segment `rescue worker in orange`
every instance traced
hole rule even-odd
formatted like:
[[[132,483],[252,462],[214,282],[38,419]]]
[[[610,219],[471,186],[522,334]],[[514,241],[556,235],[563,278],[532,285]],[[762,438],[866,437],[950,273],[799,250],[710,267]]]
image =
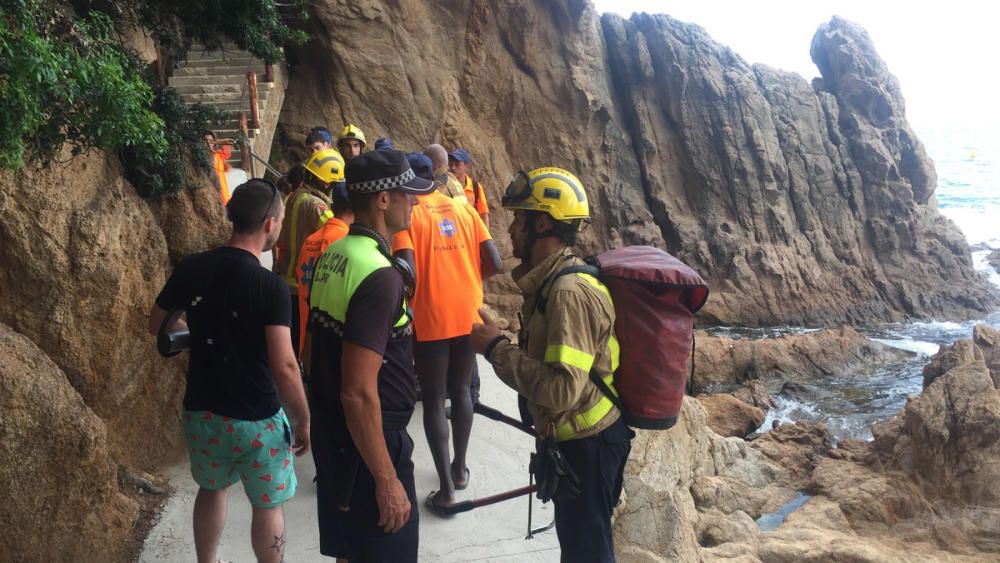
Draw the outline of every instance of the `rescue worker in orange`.
[[[455,502],[455,491],[466,489],[471,474],[465,462],[472,425],[473,411],[470,390],[470,378],[476,357],[468,339],[472,323],[480,320],[477,313],[483,302],[483,281],[501,270],[500,256],[484,224],[471,207],[438,191],[419,197],[411,215],[411,227],[394,236],[392,248],[394,254],[415,265],[416,290],[411,302],[414,318],[414,361],[422,398],[424,428],[439,480],[439,489],[426,497],[426,505],[440,515],[444,515],[444,507]],[[408,160],[417,177],[433,180],[431,160],[421,153],[410,153]],[[446,392],[451,398],[451,423],[453,431],[454,457],[449,456],[449,426],[445,411]]]
[[[522,261],[511,274],[523,294],[522,325],[517,345],[510,342],[488,318],[473,327],[471,338],[473,347],[490,361],[499,379],[518,392],[525,423],[532,424],[539,439],[531,467],[541,489],[554,500],[556,528],[563,562],[607,562],[615,560],[611,526],[611,513],[621,494],[624,468],[634,433],[625,425],[618,410],[590,379],[593,374],[611,385],[613,373],[619,363],[619,344],[614,332],[615,310],[607,288],[595,277],[582,273],[557,276],[564,268],[585,263],[571,251],[578,234],[590,217],[586,193],[579,179],[568,171],[551,166],[517,174],[502,199],[503,207],[515,213],[509,229],[514,256]]]
[[[232,195],[229,188],[228,181],[225,172],[231,168],[226,162],[232,155],[232,140],[226,139],[217,141],[213,131],[208,130],[203,133],[204,140],[212,158],[212,166],[218,185],[221,200],[223,205],[227,204]]]
[[[344,161],[338,152],[331,148],[313,153],[304,165],[306,171],[304,181],[286,200],[286,217],[276,247],[276,257],[274,263],[274,271],[280,275],[288,285],[293,304],[298,303],[298,286],[296,276],[296,267],[301,246],[306,238],[324,225],[334,215],[330,208],[330,185],[344,180]],[[293,305],[291,333],[294,350],[299,351],[300,323],[298,307]]]
[[[449,170],[464,188],[464,193],[468,202],[473,206],[485,224],[489,227],[488,216],[489,210],[483,186],[471,174],[472,158],[464,148],[458,148],[448,154],[448,162]]]

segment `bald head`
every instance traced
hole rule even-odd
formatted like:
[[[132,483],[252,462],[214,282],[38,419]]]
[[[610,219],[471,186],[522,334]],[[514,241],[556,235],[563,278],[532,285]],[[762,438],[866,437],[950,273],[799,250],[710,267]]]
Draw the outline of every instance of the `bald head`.
[[[424,150],[424,154],[431,159],[433,168],[436,171],[448,167],[448,155],[446,150],[441,144],[430,144]]]

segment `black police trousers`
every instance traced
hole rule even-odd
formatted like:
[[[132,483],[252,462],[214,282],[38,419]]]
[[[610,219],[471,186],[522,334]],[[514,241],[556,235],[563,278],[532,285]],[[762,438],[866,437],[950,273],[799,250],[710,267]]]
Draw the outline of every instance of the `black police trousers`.
[[[559,448],[580,480],[580,494],[574,499],[569,501],[554,499],[556,528],[561,550],[561,562],[566,563],[606,563],[615,561],[611,524],[612,512],[620,497],[623,483],[623,473],[635,433],[620,419],[603,431],[590,437],[559,442]]]

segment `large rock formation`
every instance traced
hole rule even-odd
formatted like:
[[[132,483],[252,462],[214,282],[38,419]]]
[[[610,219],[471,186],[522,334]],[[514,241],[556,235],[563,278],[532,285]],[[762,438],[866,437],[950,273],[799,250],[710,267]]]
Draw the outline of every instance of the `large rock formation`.
[[[135,504],[118,491],[115,466],[109,454],[106,423],[86,405],[62,371],[29,339],[0,322],[0,432],[0,455],[5,461],[0,466],[0,500],[4,508],[0,513],[0,523],[6,535],[1,552],[5,561],[117,561],[122,542],[129,535],[137,510]],[[73,538],[72,550],[65,542],[54,538]]]
[[[171,257],[219,244],[226,229],[221,206],[213,189],[190,190],[149,204],[124,179],[115,157],[97,151],[71,159],[67,151],[57,163],[0,174],[0,329],[0,371],[3,381],[0,424],[8,467],[0,482],[0,498],[14,522],[8,520],[7,560],[61,560],[116,561],[121,539],[130,534],[138,508],[124,501],[115,478],[118,466],[152,469],[179,456],[181,440],[179,414],[186,364],[182,356],[166,361],[157,354],[153,338],[146,333],[147,314],[171,267]],[[191,183],[206,180],[192,173]],[[70,544],[52,537],[73,539]]]
[[[290,139],[299,139],[315,124],[358,123],[371,139],[385,135],[411,151],[432,142],[469,147],[495,207],[502,187],[517,169],[557,162],[577,172],[589,189],[595,221],[581,245],[586,253],[625,243],[661,245],[702,272],[714,290],[703,316],[722,323],[759,324],[866,322],[914,316],[968,316],[997,305],[996,295],[972,266],[971,254],[958,229],[935,210],[933,166],[907,124],[900,90],[863,30],[836,17],[818,31],[811,50],[823,76],[812,86],[799,76],[749,64],[696,27],[664,16],[600,17],[586,1],[471,0],[436,3],[366,1],[313,4],[314,41],[293,53],[296,61],[281,120]],[[502,250],[509,254],[505,213],[492,213],[491,224]],[[503,311],[511,312],[510,286],[500,282],[488,298]]]

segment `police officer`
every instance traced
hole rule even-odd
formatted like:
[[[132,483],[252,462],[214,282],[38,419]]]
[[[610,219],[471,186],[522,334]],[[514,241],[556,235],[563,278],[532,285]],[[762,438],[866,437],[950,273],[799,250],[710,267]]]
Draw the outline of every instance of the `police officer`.
[[[368,561],[417,561],[418,522],[412,460],[413,442],[406,430],[417,397],[412,352],[412,330],[404,290],[414,282],[406,263],[392,258],[388,242],[394,234],[408,228],[415,195],[432,192],[435,183],[416,177],[402,151],[380,150],[361,154],[348,162],[346,172],[348,194],[355,218],[347,236],[328,246],[316,265],[310,297],[310,328],[313,336],[311,396],[314,407],[313,438],[318,441],[314,456],[317,468],[320,550],[323,555],[348,559],[353,563]]]
[[[560,168],[548,167],[519,173],[508,187],[501,205],[515,214],[509,229],[515,257],[522,261],[511,274],[524,295],[522,331],[517,345],[510,343],[490,321],[474,326],[471,336],[473,347],[491,362],[498,377],[521,395],[525,420],[532,423],[541,441],[536,457],[544,463],[532,464],[540,483],[552,483],[556,464],[564,475],[576,475],[562,479],[554,495],[556,528],[564,562],[615,561],[610,517],[621,493],[624,468],[633,435],[610,400],[590,380],[591,372],[609,383],[620,358],[614,331],[615,313],[607,288],[592,275],[580,273],[558,276],[565,268],[585,263],[570,251],[582,226],[589,221],[589,208],[583,185],[573,174]]]

